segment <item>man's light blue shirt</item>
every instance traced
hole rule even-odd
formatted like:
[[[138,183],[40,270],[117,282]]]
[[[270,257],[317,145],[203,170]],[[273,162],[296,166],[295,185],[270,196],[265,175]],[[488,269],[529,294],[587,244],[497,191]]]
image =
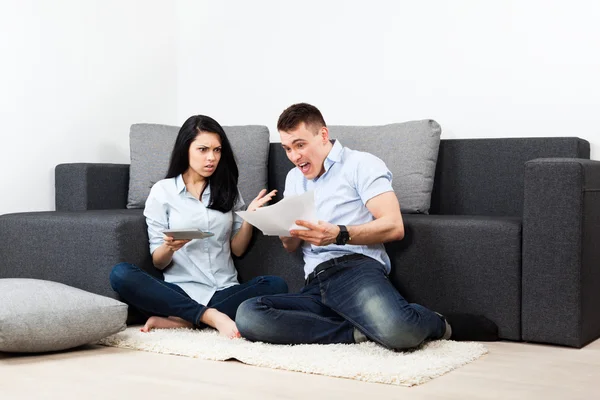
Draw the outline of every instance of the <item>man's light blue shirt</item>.
[[[307,180],[298,168],[294,168],[287,174],[285,186],[284,197],[302,194],[313,189],[315,193],[315,209],[318,220],[326,221],[336,225],[344,225],[348,226],[365,224],[375,219],[366,206],[367,201],[385,192],[393,191],[392,184],[392,174],[381,159],[369,153],[352,150],[342,146],[339,140],[335,140],[333,146],[324,162],[325,173],[313,180]],[[391,267],[390,261],[383,244],[369,245],[355,245],[349,244],[342,246],[337,245],[317,246],[304,242],[302,248],[305,263],[304,270],[306,276],[312,272],[317,265],[327,260],[355,253],[366,255],[384,264],[388,273]]]
[[[176,229],[195,228],[214,233],[212,237],[192,240],[173,254],[172,264],[163,271],[165,281],[179,285],[192,299],[206,306],[216,291],[238,284],[237,273],[231,256],[230,241],[240,228],[243,221],[234,211],[243,210],[244,204],[240,194],[233,210],[225,213],[207,208],[210,200],[210,186],[207,186],[200,201],[187,191],[183,179],[181,175],[174,178],[160,180],[153,186],[145,205],[144,214],[147,221],[151,255],[164,241],[163,229]]]

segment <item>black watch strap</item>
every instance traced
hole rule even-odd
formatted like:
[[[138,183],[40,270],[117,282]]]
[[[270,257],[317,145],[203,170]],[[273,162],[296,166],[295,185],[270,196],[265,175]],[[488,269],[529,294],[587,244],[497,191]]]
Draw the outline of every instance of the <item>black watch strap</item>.
[[[342,225],[337,225],[340,229],[340,231],[336,239],[336,244],[339,245],[344,245],[350,240],[350,236],[346,226]]]

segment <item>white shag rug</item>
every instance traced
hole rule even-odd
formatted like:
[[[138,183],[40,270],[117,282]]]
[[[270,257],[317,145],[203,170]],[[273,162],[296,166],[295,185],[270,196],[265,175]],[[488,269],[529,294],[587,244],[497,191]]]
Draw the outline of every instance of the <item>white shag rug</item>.
[[[264,367],[346,378],[369,382],[408,386],[419,385],[477,359],[488,352],[482,344],[474,342],[459,342],[444,340],[428,342],[417,350],[406,352],[392,352],[372,342],[365,342],[360,344],[306,345],[275,345],[238,339],[229,339],[219,336],[217,331],[212,329],[196,330],[182,328],[153,330],[149,333],[140,332],[138,327],[129,327],[124,331],[103,339],[98,344],[108,346],[221,361],[235,359],[246,364]]]

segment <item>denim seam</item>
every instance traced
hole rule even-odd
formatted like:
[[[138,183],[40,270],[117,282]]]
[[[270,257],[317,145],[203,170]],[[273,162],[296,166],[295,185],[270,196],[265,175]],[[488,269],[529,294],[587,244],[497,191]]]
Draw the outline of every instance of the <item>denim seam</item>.
[[[271,306],[261,301],[263,297],[260,297],[256,300],[263,305],[267,307],[271,310],[275,310],[279,312],[283,312],[290,313],[298,315],[309,316],[318,320],[331,323],[335,323],[330,319],[309,311],[291,310],[279,309]],[[309,296],[303,296],[301,297],[299,296],[294,298],[302,299],[306,299],[315,302],[315,299]],[[331,307],[321,304],[329,308]]]
[[[338,323],[337,322],[325,317],[322,317],[317,314],[307,311],[294,310],[290,310],[274,309],[280,312],[284,312],[293,314],[298,315],[307,316],[317,320],[334,324]],[[342,321],[341,321],[337,324],[341,324],[344,322]],[[270,308],[273,309],[275,308]]]

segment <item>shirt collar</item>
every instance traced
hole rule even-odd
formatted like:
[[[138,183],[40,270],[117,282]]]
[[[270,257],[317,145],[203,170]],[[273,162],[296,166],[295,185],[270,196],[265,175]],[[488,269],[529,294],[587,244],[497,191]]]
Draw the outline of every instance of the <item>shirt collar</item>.
[[[333,146],[324,161],[325,174],[333,164],[341,161],[342,151],[343,153],[343,147],[339,141],[340,140],[332,140]],[[316,181],[320,178],[318,177],[314,179]]]
[[[186,189],[185,183],[183,179],[182,174],[180,174],[175,178],[175,182],[177,193],[180,194],[183,192],[187,192],[187,187]],[[202,196],[210,195],[210,184],[208,184],[203,193]]]
[[[331,161],[331,163],[340,162],[342,154],[343,148],[342,143],[338,140],[334,139],[333,141],[332,139],[333,146],[328,155],[326,159]]]
[[[182,173],[175,178],[175,184],[176,186],[177,192],[179,195],[182,191],[186,191],[186,187],[182,177]]]
[[[331,140],[333,146],[324,161],[323,165],[325,172],[320,176],[316,177],[311,181],[317,182],[320,178],[326,174],[331,166],[335,163],[341,161],[341,157],[343,149],[343,147],[339,141],[340,140]],[[304,178],[304,179],[306,183],[306,178]]]

